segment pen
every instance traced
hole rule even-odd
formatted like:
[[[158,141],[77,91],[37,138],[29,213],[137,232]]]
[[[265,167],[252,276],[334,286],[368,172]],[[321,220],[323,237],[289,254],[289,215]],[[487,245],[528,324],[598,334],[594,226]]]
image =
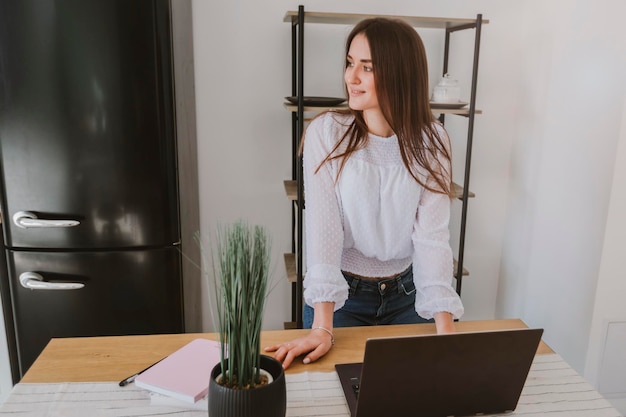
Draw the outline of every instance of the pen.
[[[141,374],[146,371],[160,362],[166,358],[163,358],[158,361],[154,363],[146,368],[126,378],[119,382],[119,387],[123,387],[133,382],[137,376]]]

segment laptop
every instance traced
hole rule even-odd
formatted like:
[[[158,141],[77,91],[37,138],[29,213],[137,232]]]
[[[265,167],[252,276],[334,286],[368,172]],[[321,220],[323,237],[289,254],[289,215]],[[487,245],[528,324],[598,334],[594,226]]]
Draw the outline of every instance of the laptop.
[[[352,417],[382,417],[386,416],[403,417],[430,417],[471,416],[481,414],[506,413],[515,410],[544,329],[516,329],[508,330],[385,338],[373,338],[366,341],[364,363],[336,364],[336,368]]]

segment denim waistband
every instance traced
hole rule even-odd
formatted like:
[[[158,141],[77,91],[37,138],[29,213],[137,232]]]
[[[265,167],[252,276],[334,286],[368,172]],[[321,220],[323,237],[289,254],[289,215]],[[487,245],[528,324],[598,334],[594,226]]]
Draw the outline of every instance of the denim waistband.
[[[364,279],[353,275],[348,272],[342,272],[349,286],[351,295],[355,293],[358,287],[365,288],[382,292],[394,291],[399,292],[406,290],[402,282],[406,279],[412,279],[412,266],[409,266],[407,269],[394,277],[383,279]]]

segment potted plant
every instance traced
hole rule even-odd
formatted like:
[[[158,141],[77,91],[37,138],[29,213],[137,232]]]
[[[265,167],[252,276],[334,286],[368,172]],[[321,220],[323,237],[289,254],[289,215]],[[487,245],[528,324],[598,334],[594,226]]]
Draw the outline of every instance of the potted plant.
[[[282,364],[272,357],[261,354],[260,345],[261,326],[268,284],[270,261],[270,246],[268,236],[265,229],[259,226],[252,227],[240,221],[231,225],[218,229],[216,250],[213,254],[213,260],[216,294],[217,325],[221,343],[221,361],[212,370],[209,382],[209,416],[216,417],[284,417],[286,412],[286,397],[285,378]]]

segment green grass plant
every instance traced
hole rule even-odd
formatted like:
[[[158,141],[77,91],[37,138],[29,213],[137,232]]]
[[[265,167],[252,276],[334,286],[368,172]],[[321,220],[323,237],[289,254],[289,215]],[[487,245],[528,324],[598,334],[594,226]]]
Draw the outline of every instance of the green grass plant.
[[[250,226],[241,220],[230,225],[219,227],[217,233],[217,244],[213,260],[216,283],[216,306],[221,345],[221,354],[222,384],[231,388],[248,389],[260,384],[260,339],[270,266],[270,242],[266,229],[260,226]]]

